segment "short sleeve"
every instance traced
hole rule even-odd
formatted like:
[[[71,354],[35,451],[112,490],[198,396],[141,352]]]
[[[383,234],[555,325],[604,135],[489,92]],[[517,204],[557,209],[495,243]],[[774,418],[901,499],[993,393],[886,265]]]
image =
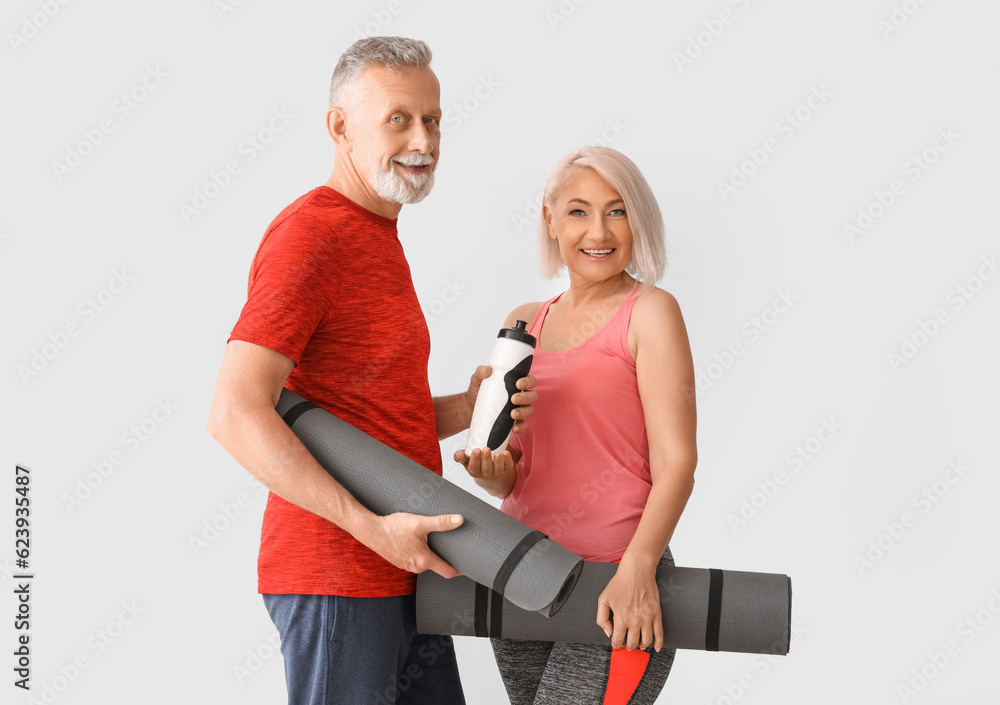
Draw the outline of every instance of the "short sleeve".
[[[327,318],[338,298],[340,275],[338,261],[339,242],[328,225],[307,216],[291,215],[268,232],[259,247],[252,265],[247,300],[228,340],[239,340],[263,346],[287,356],[298,365],[309,341]]]

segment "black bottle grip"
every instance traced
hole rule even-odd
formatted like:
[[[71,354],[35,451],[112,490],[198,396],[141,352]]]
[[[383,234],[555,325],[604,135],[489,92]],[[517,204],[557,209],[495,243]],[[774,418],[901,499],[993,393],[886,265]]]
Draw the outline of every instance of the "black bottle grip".
[[[529,374],[534,355],[528,355],[503,376],[507,397],[507,402],[498,416],[495,420],[488,437],[486,445],[492,450],[497,449],[507,438],[514,424],[514,420],[511,416],[511,411],[518,405],[511,402],[511,397],[519,391],[516,386],[516,382]]]

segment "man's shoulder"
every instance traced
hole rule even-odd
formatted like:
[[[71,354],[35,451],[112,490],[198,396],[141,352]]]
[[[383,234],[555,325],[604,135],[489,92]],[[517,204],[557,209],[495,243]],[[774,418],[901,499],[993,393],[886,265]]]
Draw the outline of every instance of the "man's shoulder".
[[[373,224],[364,215],[361,208],[327,186],[321,186],[301,196],[283,209],[268,227],[268,234],[280,232],[282,241],[298,237],[312,240],[318,235],[335,237],[342,232],[364,231]]]
[[[299,227],[307,229],[313,229],[317,227],[329,228],[336,221],[349,215],[350,211],[342,207],[340,203],[325,193],[323,187],[318,187],[298,198],[283,209],[274,219],[268,228],[268,232],[280,229],[295,229]]]

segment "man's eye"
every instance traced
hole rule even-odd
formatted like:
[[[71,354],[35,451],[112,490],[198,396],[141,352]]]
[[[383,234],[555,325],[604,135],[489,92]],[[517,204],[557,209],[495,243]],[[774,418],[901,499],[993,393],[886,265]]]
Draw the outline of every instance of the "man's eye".
[[[425,123],[430,124],[439,124],[440,120],[439,118],[434,117],[430,117],[425,119]]]
[[[393,116],[391,119],[392,122],[399,123],[403,122],[403,118],[404,117],[396,115],[398,116]]]

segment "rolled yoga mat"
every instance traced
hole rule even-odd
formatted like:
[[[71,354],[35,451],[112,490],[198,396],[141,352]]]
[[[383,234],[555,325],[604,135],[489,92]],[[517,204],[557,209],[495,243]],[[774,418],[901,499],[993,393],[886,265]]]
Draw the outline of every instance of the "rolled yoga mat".
[[[778,654],[788,654],[790,637],[791,583],[787,575],[661,566],[657,572],[664,632],[664,647],[714,651]],[[587,562],[575,589],[557,616],[547,619],[519,608],[487,588],[465,577],[457,577],[449,580],[428,572],[418,575],[416,598],[417,630],[422,633],[600,644],[609,644],[610,640],[596,623],[598,597],[618,569],[614,563]]]
[[[364,506],[380,516],[400,512],[424,515],[459,514],[464,517],[463,525],[451,531],[429,533],[429,547],[472,581],[487,585],[523,610],[539,614],[539,619],[556,614],[573,591],[583,566],[582,559],[549,539],[349,424],[291,391],[283,388],[276,410],[317,461]]]

